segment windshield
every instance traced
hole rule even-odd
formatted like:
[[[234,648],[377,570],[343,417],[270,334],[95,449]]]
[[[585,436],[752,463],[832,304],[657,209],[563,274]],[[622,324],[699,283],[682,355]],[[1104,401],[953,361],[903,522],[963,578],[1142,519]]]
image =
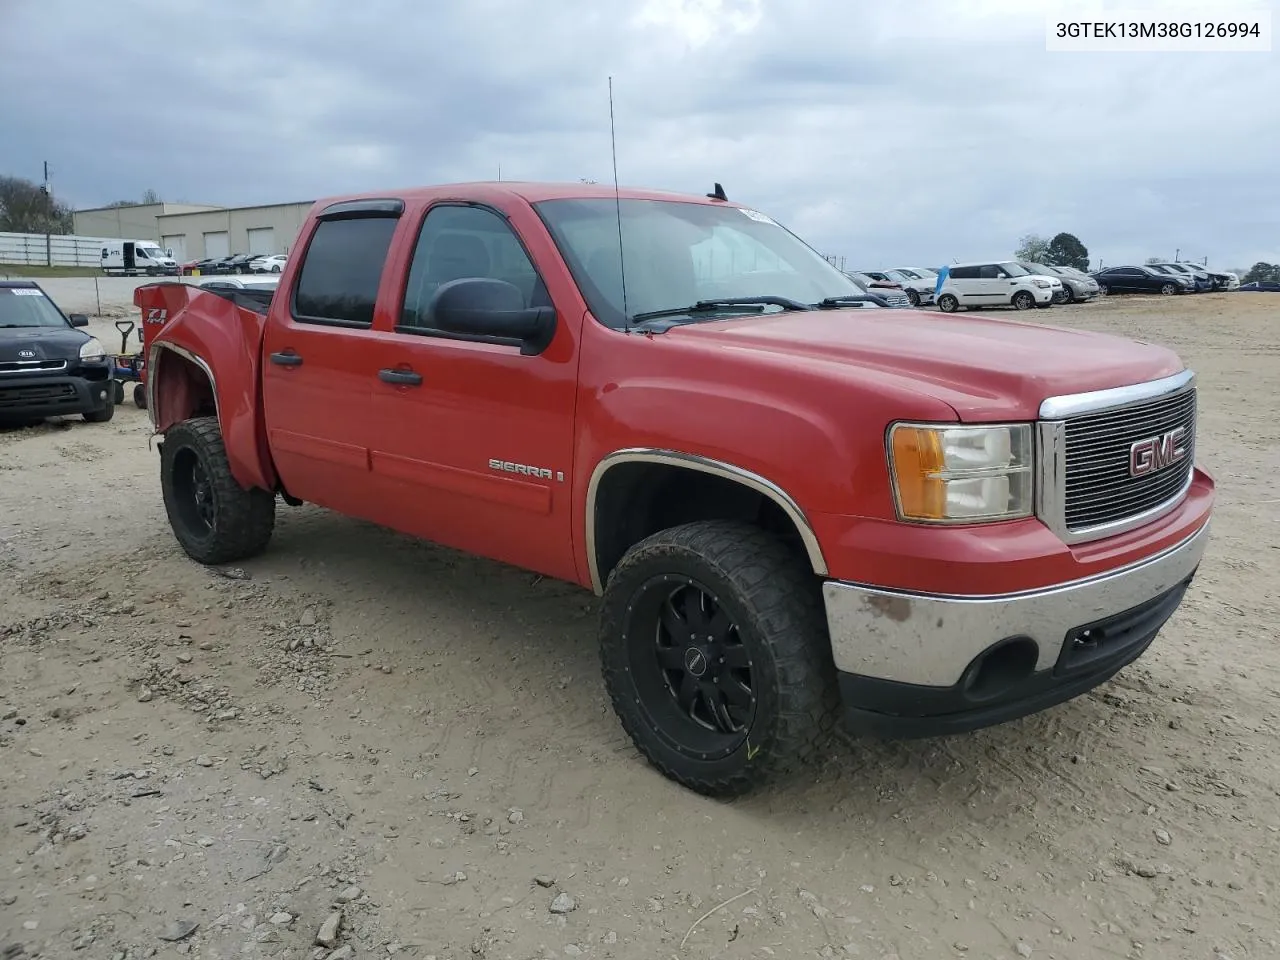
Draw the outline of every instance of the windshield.
[[[1054,270],[1046,265],[1033,262],[1020,264],[1030,273],[1047,276],[1056,276]]]
[[[47,327],[67,327],[67,322],[59,311],[40,290],[32,288],[12,288],[0,287],[0,328]]]
[[[166,255],[158,247],[136,247],[137,252],[150,259],[161,259]]]
[[[567,263],[593,314],[609,327],[622,327],[629,321],[623,310],[623,280],[625,287],[627,316],[677,309],[704,301],[758,297],[786,298],[807,304],[844,296],[863,296],[862,288],[797,237],[765,215],[738,207],[659,200],[592,198],[544,200],[534,205]],[[625,262],[619,262],[619,232],[624,242]]]
[[[1012,277],[1023,276],[1030,275],[1030,271],[1017,263],[1010,262],[1006,262],[999,265]]]

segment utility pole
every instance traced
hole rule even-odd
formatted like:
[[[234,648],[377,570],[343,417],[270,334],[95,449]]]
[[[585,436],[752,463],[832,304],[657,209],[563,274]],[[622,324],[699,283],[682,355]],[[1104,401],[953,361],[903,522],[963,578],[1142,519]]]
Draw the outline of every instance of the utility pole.
[[[52,267],[51,237],[48,231],[50,226],[49,219],[49,211],[52,207],[52,196],[49,178],[49,165],[47,159],[43,164],[44,175],[42,189],[47,199],[46,205],[47,207],[45,216],[46,222],[46,266]]]
[[[1175,263],[1180,262],[1180,248],[1176,248],[1175,253]]]

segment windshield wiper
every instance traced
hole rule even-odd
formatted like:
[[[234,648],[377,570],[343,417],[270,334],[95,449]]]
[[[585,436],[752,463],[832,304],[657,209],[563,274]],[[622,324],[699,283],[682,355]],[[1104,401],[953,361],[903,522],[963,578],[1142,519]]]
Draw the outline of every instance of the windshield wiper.
[[[699,301],[692,305],[638,313],[630,318],[632,322],[639,322],[666,317],[712,313],[740,308],[758,308],[748,312],[763,313],[766,306],[778,306],[784,310],[805,311],[814,309],[809,305],[790,298],[775,296],[758,296],[754,297],[726,298]]]
[[[845,295],[826,298],[815,305],[821,309],[828,309],[855,304],[860,305],[867,302],[879,304],[883,298],[872,294],[862,294],[858,295]]]

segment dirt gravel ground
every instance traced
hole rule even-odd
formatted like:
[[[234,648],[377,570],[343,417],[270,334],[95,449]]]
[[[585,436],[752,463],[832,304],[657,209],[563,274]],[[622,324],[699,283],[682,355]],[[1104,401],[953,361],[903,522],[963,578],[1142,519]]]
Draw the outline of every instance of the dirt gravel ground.
[[[661,778],[639,759],[606,705],[593,640],[595,600],[579,589],[431,546],[309,507],[283,510],[271,550],[241,569],[212,572],[186,560],[166,527],[146,415],[126,402],[109,425],[73,423],[0,433],[0,764],[0,957],[91,958],[554,958],[1238,958],[1280,956],[1280,758],[1275,747],[1280,700],[1280,650],[1276,648],[1280,443],[1280,297],[1216,293],[1175,299],[1116,299],[1035,317],[1172,344],[1201,375],[1200,457],[1221,484],[1214,538],[1194,589],[1151,652],[1104,687],[1035,718],[937,742],[835,744],[814,776],[728,805],[700,798]]]

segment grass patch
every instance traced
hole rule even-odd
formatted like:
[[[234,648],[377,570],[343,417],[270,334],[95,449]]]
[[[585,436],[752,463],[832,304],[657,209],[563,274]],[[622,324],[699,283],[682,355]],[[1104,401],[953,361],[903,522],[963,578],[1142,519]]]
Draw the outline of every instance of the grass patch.
[[[100,268],[85,267],[37,266],[0,264],[0,278],[7,279],[31,279],[84,277],[103,276]]]

